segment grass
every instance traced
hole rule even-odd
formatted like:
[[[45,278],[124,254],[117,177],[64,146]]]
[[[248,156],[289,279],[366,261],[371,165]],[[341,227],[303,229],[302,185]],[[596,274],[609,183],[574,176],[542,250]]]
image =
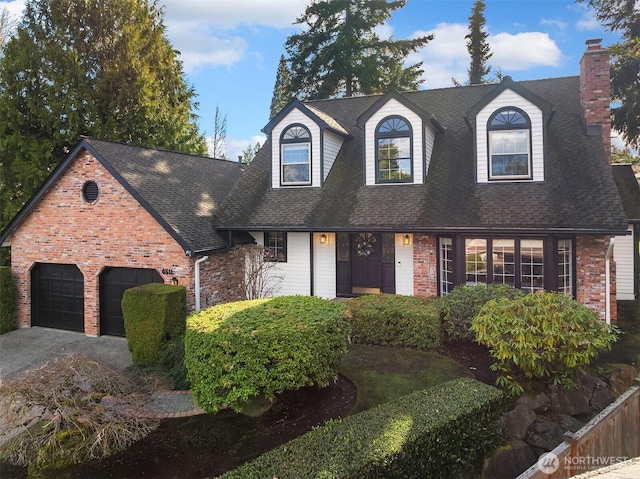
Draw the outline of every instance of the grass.
[[[467,368],[453,360],[437,353],[398,348],[366,345],[351,345],[340,366],[339,372],[352,381],[357,389],[357,399],[351,415],[371,408],[377,405],[403,396],[412,392],[464,376],[474,377]]]

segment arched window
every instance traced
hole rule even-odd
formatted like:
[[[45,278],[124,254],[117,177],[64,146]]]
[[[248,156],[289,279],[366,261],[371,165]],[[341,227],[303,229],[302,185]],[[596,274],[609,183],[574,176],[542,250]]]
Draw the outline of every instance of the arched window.
[[[413,178],[412,145],[412,130],[408,121],[401,117],[397,116],[392,116],[384,119],[380,122],[376,129],[375,135],[376,139],[376,178],[378,183],[397,182],[411,182]]]
[[[291,125],[281,134],[281,184],[286,185],[303,185],[311,183],[311,136],[309,130],[302,125]]]
[[[489,163],[489,178],[494,180],[507,179],[531,179],[531,142],[530,138],[531,124],[529,117],[522,111],[514,107],[506,107],[495,112],[490,118],[488,123]]]

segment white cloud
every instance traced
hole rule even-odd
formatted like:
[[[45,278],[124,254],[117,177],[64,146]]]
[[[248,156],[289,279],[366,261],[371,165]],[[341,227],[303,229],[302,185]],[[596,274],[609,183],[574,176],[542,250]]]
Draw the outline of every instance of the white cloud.
[[[513,70],[526,70],[540,66],[559,66],[562,59],[562,54],[559,48],[547,33],[537,32],[525,32],[514,34],[503,32],[489,37],[489,41],[493,55],[490,61],[491,65],[504,71]]]
[[[10,16],[15,20],[19,20],[22,16],[22,12],[24,8],[24,0],[13,0],[11,1],[0,1],[0,10],[7,10]]]
[[[250,145],[252,146],[258,143],[261,145],[265,142],[267,136],[261,135],[254,135],[250,140],[246,140],[229,138],[226,139],[226,157],[231,161],[238,161],[238,157],[242,155],[243,151]],[[206,140],[210,150],[211,149],[212,137],[208,137]]]
[[[594,10],[589,7],[589,6],[581,4],[577,4],[574,8],[580,12],[580,17],[576,23],[576,29],[579,31],[584,31],[601,30],[602,26],[596,18]]]
[[[568,23],[564,21],[556,19],[542,19],[541,22],[542,25],[547,25],[555,27],[562,30],[566,29],[568,25]]]

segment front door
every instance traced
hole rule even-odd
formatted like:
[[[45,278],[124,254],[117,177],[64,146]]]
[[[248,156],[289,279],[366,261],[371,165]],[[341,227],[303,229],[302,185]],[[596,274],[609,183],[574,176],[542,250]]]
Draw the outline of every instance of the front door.
[[[337,292],[339,296],[354,296],[366,294],[373,294],[382,292],[389,293],[395,293],[395,269],[394,260],[395,246],[393,233],[382,233],[361,232],[357,233],[337,233]]]

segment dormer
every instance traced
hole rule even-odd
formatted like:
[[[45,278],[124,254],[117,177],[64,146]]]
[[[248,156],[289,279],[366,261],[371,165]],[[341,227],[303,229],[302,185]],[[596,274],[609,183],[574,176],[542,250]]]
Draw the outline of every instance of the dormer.
[[[436,133],[445,131],[433,116],[397,91],[391,91],[378,100],[358,118],[358,126],[364,129],[365,175],[365,185],[424,184],[430,161]]]
[[[317,108],[294,99],[263,128],[263,132],[271,136],[272,149],[271,154],[271,184],[273,188],[316,187],[322,186],[348,133],[337,121]]]
[[[505,79],[468,111],[466,119],[469,126],[474,133],[474,142],[476,177],[477,183],[525,181],[545,181],[545,148],[546,126],[553,116],[553,110],[549,103],[513,81],[509,76]]]

